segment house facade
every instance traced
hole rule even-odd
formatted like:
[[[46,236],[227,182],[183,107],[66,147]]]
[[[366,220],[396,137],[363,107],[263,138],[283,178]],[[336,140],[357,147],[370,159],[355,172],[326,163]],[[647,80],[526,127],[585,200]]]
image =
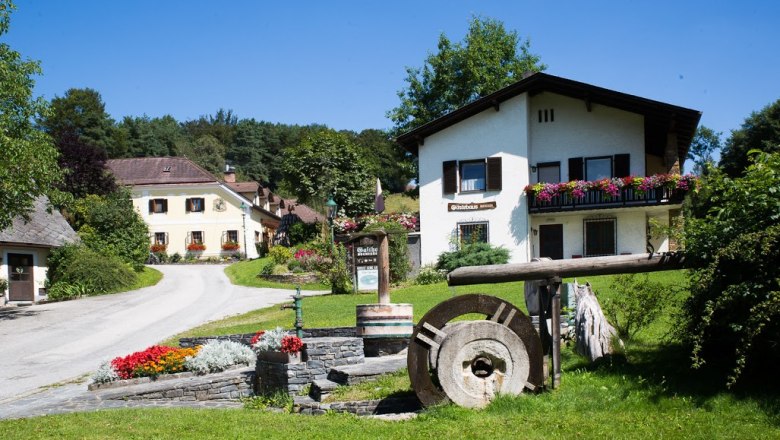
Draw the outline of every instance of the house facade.
[[[678,173],[700,118],[700,112],[542,73],[537,73],[399,137],[398,142],[419,158],[421,257],[423,264],[435,262],[440,253],[451,250],[463,242],[484,241],[510,249],[510,262],[526,262],[536,257],[566,258],[668,251],[671,245],[668,238],[651,232],[650,224],[668,225],[680,212],[682,191],[662,189],[637,190],[627,187],[616,192],[591,190],[584,195],[557,194],[552,197],[541,197],[526,188],[538,183],[577,182]]]
[[[162,157],[158,158],[138,158],[108,160],[107,165],[119,184],[131,187],[134,207],[148,225],[152,249],[185,256],[188,252],[198,258],[230,256],[238,252],[244,253],[250,258],[258,257],[257,245],[268,239],[279,226],[280,217],[263,206],[259,185],[230,182],[230,175],[226,180],[220,180],[188,159],[179,157]]]
[[[0,232],[0,276],[8,281],[8,287],[0,301],[0,305],[10,302],[15,303],[36,302],[46,297],[47,259],[52,249],[78,240],[77,235],[57,209],[49,209],[49,202],[46,197],[36,199],[28,219],[16,217],[10,227]]]

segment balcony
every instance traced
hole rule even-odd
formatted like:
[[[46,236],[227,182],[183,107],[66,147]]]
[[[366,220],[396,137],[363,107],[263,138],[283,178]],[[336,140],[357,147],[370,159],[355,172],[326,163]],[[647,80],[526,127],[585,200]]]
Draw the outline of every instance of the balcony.
[[[697,180],[695,176],[663,175],[657,175],[648,177],[633,177],[606,179],[594,182],[579,181],[556,184],[544,184],[529,185],[525,190],[528,197],[528,209],[530,214],[617,208],[669,205],[680,204],[689,190],[696,188]]]

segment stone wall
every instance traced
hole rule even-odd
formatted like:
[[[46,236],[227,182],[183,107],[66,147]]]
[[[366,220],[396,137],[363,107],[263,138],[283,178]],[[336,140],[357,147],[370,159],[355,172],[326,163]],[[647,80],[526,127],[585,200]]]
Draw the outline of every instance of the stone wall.
[[[422,407],[416,396],[408,397],[391,397],[379,400],[372,400],[328,403],[312,402],[299,403],[294,406],[293,411],[297,413],[311,415],[321,415],[327,412],[337,412],[350,413],[358,415],[392,414],[399,413],[419,411]]]
[[[249,345],[251,340],[254,335],[252,332],[248,334],[240,334],[217,336],[194,337],[188,338],[180,338],[179,343],[181,347],[191,347],[204,344],[209,340],[217,339],[218,340],[228,340]],[[342,337],[356,337],[356,327],[335,327],[333,328],[312,328],[303,330],[304,338]]]
[[[302,362],[297,364],[289,364],[270,362],[258,359],[256,366],[257,383],[255,390],[257,394],[271,393],[284,390],[290,394],[295,394],[315,380],[326,379],[330,368],[338,366],[364,363],[363,342],[362,338],[352,337],[325,337],[323,338],[304,338],[305,347],[302,357]]]

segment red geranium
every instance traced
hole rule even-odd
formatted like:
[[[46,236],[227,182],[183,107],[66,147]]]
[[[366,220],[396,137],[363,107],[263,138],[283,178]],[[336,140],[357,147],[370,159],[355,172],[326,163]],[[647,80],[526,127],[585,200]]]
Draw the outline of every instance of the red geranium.
[[[151,361],[158,361],[160,357],[169,352],[176,350],[174,347],[164,346],[152,346],[141,352],[136,352],[124,357],[117,357],[110,362],[121,379],[128,379],[133,377],[133,372],[138,366]]]
[[[281,346],[281,351],[285,353],[296,353],[300,351],[303,347],[303,343],[301,339],[296,336],[289,335],[282,337]]]
[[[250,346],[254,346],[258,341],[265,333],[265,330],[260,330],[253,336],[250,342]]]

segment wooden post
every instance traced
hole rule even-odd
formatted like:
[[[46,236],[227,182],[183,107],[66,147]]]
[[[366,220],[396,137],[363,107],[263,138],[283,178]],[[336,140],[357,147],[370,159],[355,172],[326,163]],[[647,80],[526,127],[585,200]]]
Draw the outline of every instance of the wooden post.
[[[388,236],[385,231],[381,230],[376,232],[376,236],[379,242],[378,255],[378,273],[379,277],[378,286],[378,304],[390,304],[389,287],[390,274],[389,265],[389,247]]]
[[[561,277],[554,277],[548,281],[552,296],[551,308],[552,346],[552,367],[553,389],[560,387],[561,375],[561,336],[560,332],[561,298]]]

